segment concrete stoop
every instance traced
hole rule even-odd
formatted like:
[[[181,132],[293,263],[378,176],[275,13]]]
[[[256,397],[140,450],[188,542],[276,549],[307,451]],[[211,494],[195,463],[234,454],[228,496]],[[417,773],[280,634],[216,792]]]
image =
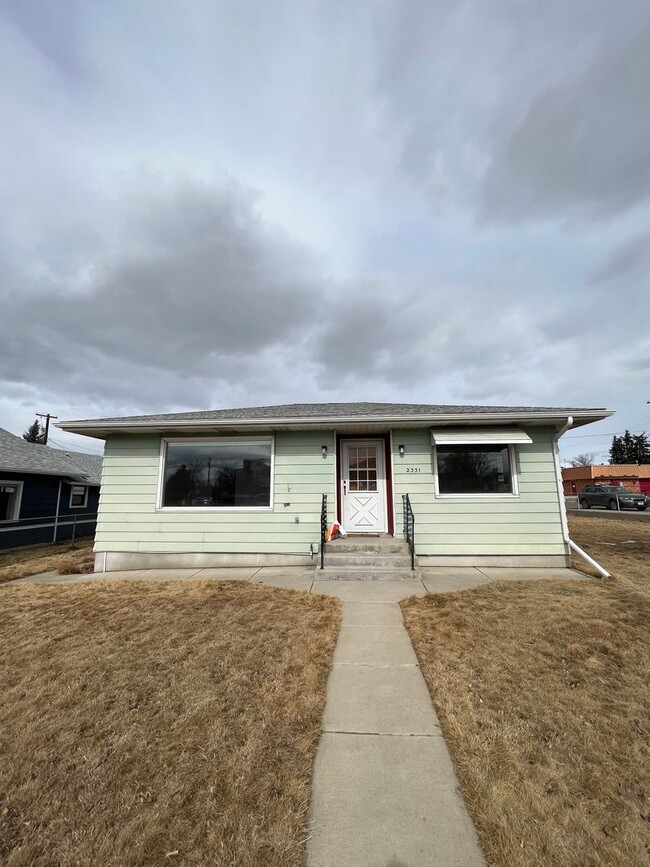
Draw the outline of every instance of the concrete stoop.
[[[348,536],[325,544],[324,569],[316,568],[316,578],[337,581],[389,581],[412,580],[420,577],[417,568],[412,571],[409,548],[405,541],[387,536]]]

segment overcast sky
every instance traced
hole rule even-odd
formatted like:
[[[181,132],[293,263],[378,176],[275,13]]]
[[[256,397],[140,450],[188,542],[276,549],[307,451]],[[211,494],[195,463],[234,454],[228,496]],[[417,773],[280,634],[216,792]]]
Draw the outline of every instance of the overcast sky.
[[[456,0],[406,0],[402,2],[219,0],[0,0],[0,208],[0,425],[20,435],[40,411],[73,418],[280,403],[343,400],[611,407],[616,417],[566,436],[563,457],[587,451],[605,458],[613,431],[650,429],[650,4],[645,0]],[[56,442],[98,449],[97,443],[55,431]]]

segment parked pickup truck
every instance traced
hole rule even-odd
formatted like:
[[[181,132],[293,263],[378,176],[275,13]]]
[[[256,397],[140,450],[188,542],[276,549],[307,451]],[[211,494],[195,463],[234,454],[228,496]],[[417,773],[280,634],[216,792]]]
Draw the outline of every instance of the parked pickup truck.
[[[613,510],[628,508],[635,508],[641,511],[645,510],[649,504],[644,494],[639,494],[628,490],[622,486],[605,485],[601,486],[590,486],[583,489],[579,495],[579,504],[581,509],[589,509],[594,505]]]

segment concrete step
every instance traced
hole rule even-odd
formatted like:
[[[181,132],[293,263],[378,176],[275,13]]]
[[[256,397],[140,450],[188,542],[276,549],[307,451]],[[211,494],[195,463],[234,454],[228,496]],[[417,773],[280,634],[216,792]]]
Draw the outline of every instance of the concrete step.
[[[325,559],[327,564],[341,568],[349,566],[362,566],[367,568],[380,567],[399,569],[411,569],[410,553],[383,553],[330,551],[326,548]]]
[[[379,554],[384,553],[402,553],[409,550],[405,541],[388,536],[373,537],[371,536],[353,536],[349,535],[343,538],[339,538],[330,542],[326,543],[326,553],[342,552],[357,553],[375,553]]]
[[[361,566],[350,566],[338,567],[334,565],[327,565],[327,561],[323,570],[316,568],[314,577],[318,580],[345,581],[393,581],[412,580],[420,577],[418,570],[412,570],[408,568],[398,569],[387,567],[376,567],[368,568]]]

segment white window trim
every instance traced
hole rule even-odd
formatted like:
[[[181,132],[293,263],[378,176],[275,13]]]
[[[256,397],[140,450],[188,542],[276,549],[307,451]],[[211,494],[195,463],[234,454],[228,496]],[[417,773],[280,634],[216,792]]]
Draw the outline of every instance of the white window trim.
[[[13,516],[7,518],[0,522],[1,523],[5,523],[11,521],[17,521],[20,517],[20,510],[21,506],[24,483],[23,481],[9,480],[4,480],[0,479],[0,485],[12,486],[17,488],[13,511],[14,512]]]
[[[509,458],[512,486],[512,493],[441,493],[439,487],[439,481],[437,459],[437,447],[433,445],[433,457],[434,487],[436,499],[450,499],[454,500],[465,499],[475,499],[479,500],[494,499],[513,499],[520,498],[519,485],[516,457],[516,447],[512,444],[508,444]],[[483,444],[477,443],[475,447],[480,451]],[[474,445],[467,442],[465,445]]]
[[[243,436],[239,437],[161,437],[159,462],[158,485],[156,504],[156,511],[167,513],[182,513],[186,514],[203,513],[218,514],[232,512],[240,513],[245,512],[274,512],[274,487],[275,475],[274,471],[275,451],[275,436]],[[165,457],[168,443],[190,443],[195,444],[208,443],[239,444],[257,442],[271,443],[270,482],[270,506],[231,506],[227,507],[211,506],[163,506]]]
[[[70,487],[70,492],[69,503],[68,507],[71,509],[82,508],[86,508],[88,503],[89,486],[82,483],[73,483]],[[72,500],[73,496],[74,488],[78,488],[83,486],[84,490],[84,500],[83,504],[73,504]]]

